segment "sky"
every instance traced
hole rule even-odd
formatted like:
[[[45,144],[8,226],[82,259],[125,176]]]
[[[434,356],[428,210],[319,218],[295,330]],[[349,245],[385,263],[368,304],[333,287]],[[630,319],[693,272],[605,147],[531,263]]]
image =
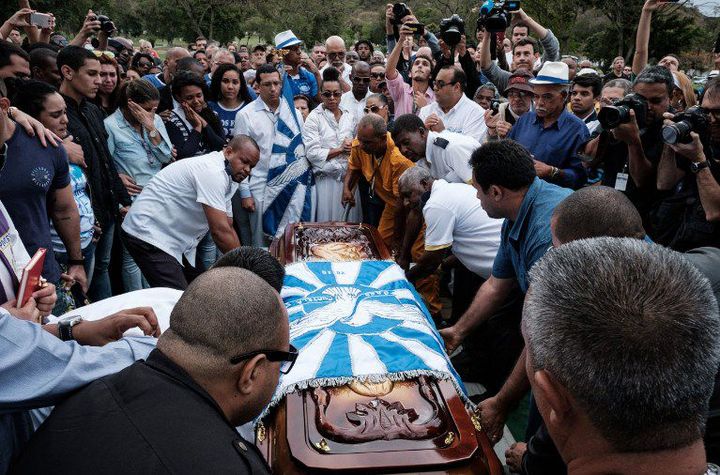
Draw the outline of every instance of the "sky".
[[[708,15],[715,15],[714,9],[717,7],[720,7],[720,0],[691,0],[696,5],[698,5],[703,14]]]

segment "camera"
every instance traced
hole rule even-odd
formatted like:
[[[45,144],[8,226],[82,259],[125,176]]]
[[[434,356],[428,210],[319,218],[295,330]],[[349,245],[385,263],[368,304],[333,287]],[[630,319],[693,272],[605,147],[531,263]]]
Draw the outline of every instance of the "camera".
[[[497,114],[498,114],[500,105],[503,102],[497,99],[492,99],[490,109],[492,110],[492,114],[493,116]]]
[[[440,35],[445,44],[451,49],[456,47],[460,42],[465,32],[463,19],[459,15],[455,14],[450,17],[443,19],[440,23]]]
[[[520,9],[520,1],[512,1],[508,0],[495,2],[494,0],[486,0],[480,7],[480,14],[477,21],[477,30],[483,29],[491,33],[497,33],[504,32],[510,24],[510,13]]]
[[[602,127],[606,130],[613,129],[622,124],[630,122],[631,118],[630,114],[630,110],[635,111],[636,120],[639,128],[643,129],[645,126],[647,111],[647,102],[643,97],[634,93],[630,93],[612,106],[603,107],[598,114],[598,119]]]
[[[398,25],[402,24],[402,19],[406,16],[411,14],[410,10],[405,3],[394,3],[393,6],[393,16],[394,14],[393,24]]]
[[[111,33],[115,30],[115,26],[111,19],[107,16],[103,15],[98,15],[96,20],[100,21],[100,29],[106,33],[110,34]]]
[[[702,138],[708,137],[710,130],[710,124],[707,116],[700,107],[696,106],[688,109],[681,113],[674,116],[672,124],[665,125],[662,130],[663,141],[668,144],[686,143],[691,143],[692,139],[689,133],[695,132]]]

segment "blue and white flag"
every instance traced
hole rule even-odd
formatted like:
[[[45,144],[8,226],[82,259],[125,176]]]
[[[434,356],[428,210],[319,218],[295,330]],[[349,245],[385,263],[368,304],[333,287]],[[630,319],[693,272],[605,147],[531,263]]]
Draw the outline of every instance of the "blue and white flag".
[[[391,261],[321,262],[297,263],[286,267],[286,275],[281,295],[289,313],[290,329],[290,341],[300,352],[292,371],[281,377],[270,407],[280,401],[282,397],[298,388],[339,386],[354,380],[365,382],[377,382],[385,380],[404,380],[424,375],[452,381],[463,399],[467,402],[464,388],[445,351],[443,341],[420,297],[406,278],[402,269]]]
[[[312,217],[312,188],[314,184],[314,177],[305,154],[305,149],[302,137],[302,126],[295,108],[292,93],[292,88],[286,73],[282,72],[283,84],[278,117],[275,127],[274,141],[271,153],[264,196],[264,207],[262,219],[264,233],[276,237],[281,236],[287,224],[302,221],[310,221]]]

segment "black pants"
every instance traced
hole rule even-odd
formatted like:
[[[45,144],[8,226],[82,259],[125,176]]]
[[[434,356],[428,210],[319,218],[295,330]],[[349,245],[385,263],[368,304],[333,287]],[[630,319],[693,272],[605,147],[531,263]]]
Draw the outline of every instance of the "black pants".
[[[181,290],[185,290],[190,282],[201,273],[203,269],[198,269],[190,265],[183,256],[183,266],[172,256],[158,248],[121,230],[121,239],[151,287],[167,287]]]

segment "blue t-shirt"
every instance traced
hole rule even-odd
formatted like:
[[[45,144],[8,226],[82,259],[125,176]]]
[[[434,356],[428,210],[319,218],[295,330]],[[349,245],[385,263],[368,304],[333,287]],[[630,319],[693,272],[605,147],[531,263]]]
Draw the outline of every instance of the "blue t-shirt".
[[[160,73],[156,74],[148,74],[142,77],[152,83],[155,87],[159,90],[165,87],[166,85],[161,78],[162,78],[163,73]]]
[[[54,257],[47,206],[47,195],[70,184],[68,161],[64,146],[43,148],[38,139],[27,134],[22,127],[16,125],[14,134],[7,142],[7,159],[4,167],[0,172],[0,197],[16,227],[20,237],[31,257],[41,247],[47,249],[42,276],[53,284],[60,280],[60,269]]]
[[[526,193],[515,221],[505,220],[502,226],[500,245],[494,263],[492,273],[494,277],[503,279],[516,278],[522,291],[526,293],[529,285],[528,273],[536,261],[540,259],[552,245],[550,222],[553,211],[558,204],[573,192],[571,190],[543,181],[536,177]]]
[[[93,227],[95,221],[94,214],[87,186],[87,180],[82,168],[78,165],[70,163],[69,168],[70,182],[72,186],[73,194],[78,208],[80,219],[80,236],[81,248],[84,249],[91,243],[94,232]],[[65,253],[66,249],[60,237],[50,222],[53,248],[56,253]]]
[[[311,99],[315,98],[318,92],[318,86],[317,81],[314,75],[305,69],[300,67],[298,76],[294,77],[288,75],[294,96],[301,94],[307,96]]]
[[[234,109],[226,109],[220,104],[214,101],[207,101],[210,107],[217,115],[224,131],[224,136],[227,143],[232,139],[235,122],[235,118],[238,112],[248,104],[244,103],[240,105],[240,106]]]

